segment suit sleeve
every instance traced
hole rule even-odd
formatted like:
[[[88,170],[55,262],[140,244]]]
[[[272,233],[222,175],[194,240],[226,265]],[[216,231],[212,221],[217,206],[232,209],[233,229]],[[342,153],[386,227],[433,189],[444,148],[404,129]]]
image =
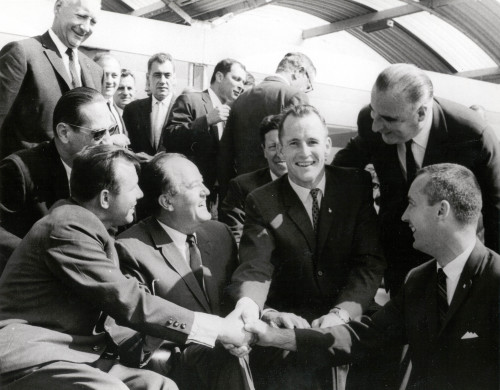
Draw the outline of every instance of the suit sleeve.
[[[155,296],[150,295],[148,291],[142,287],[136,279],[125,277],[113,259],[108,257],[104,249],[114,244],[102,236],[102,228],[95,223],[91,224],[88,220],[82,222],[76,218],[63,226],[56,226],[51,233],[49,246],[47,265],[57,277],[61,280],[76,294],[87,299],[93,304],[97,305],[101,310],[115,319],[118,324],[126,326],[155,337],[171,340],[183,344],[191,331],[194,316],[192,312]],[[185,327],[178,326],[185,323]],[[108,252],[114,248],[108,248]]]
[[[361,170],[358,183],[354,184],[353,188],[361,193],[352,240],[351,257],[352,265],[346,284],[340,293],[336,305],[348,310],[352,317],[356,317],[362,314],[368,307],[372,301],[381,282],[386,265],[380,240],[377,216],[373,207],[373,201],[370,174]]]
[[[239,252],[240,258],[240,265],[232,276],[232,283],[229,287],[229,294],[236,301],[243,297],[248,297],[255,301],[262,310],[266,301],[272,278],[274,267],[271,261],[271,256],[275,248],[275,243],[274,238],[271,232],[267,227],[260,213],[256,202],[251,194],[247,196],[246,205],[246,216],[242,238],[240,242]]]
[[[497,139],[489,127],[483,133],[481,140],[482,145],[478,160],[474,171],[481,188],[483,200],[483,208],[482,212],[485,231],[485,243],[487,247],[498,253],[500,250],[500,147]]]
[[[27,61],[25,52],[22,45],[18,42],[12,42],[4,47],[0,52],[0,128],[1,128],[6,117],[17,96],[22,84],[27,71]]]
[[[196,104],[194,104],[193,99],[202,99],[192,94],[183,94],[178,97],[171,109],[165,130],[164,141],[164,146],[167,152],[176,152],[188,155],[192,155],[196,147],[196,144],[203,145],[209,145],[212,141],[206,113],[200,111]],[[199,107],[203,104],[200,100]]]
[[[229,181],[237,175],[235,164],[234,145],[234,140],[233,138],[235,130],[235,115],[232,111],[230,114],[223,133],[219,143],[217,158],[217,177],[219,185],[219,195],[223,200],[228,191]]]
[[[238,182],[234,180],[230,180],[227,193],[222,203],[220,219],[229,227],[237,243],[239,244],[241,237],[245,220],[245,213],[244,209],[245,205],[244,199],[244,195]]]
[[[372,121],[369,108],[365,107],[359,113],[357,122],[358,128],[358,134],[349,141],[345,148],[339,151],[335,156],[332,165],[343,167],[348,167],[364,169],[370,162],[370,153],[369,144],[367,139],[371,134]]]
[[[303,364],[310,365],[314,367],[324,367],[343,364],[354,361],[360,360],[369,355],[371,351],[378,351],[385,345],[403,344],[407,343],[403,307],[403,291],[393,299],[371,317],[364,316],[358,321],[351,321],[347,324],[328,328],[300,329],[295,330],[298,357]]]

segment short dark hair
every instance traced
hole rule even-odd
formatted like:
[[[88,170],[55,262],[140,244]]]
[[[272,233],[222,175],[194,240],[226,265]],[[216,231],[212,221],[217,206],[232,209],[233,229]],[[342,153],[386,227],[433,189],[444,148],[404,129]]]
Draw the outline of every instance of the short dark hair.
[[[227,58],[218,62],[216,65],[211,78],[210,84],[213,84],[216,80],[216,73],[221,72],[224,76],[231,71],[233,65],[237,64],[240,66],[246,71],[246,69],[244,65],[235,59]]]
[[[259,130],[261,143],[264,147],[265,143],[265,135],[269,132],[273,130],[279,130],[282,115],[280,114],[276,114],[278,115],[269,115],[265,117],[264,118],[261,122]]]
[[[155,213],[159,211],[161,207],[158,202],[158,197],[166,192],[173,196],[178,192],[178,189],[163,167],[164,167],[165,162],[173,158],[182,158],[187,159],[184,155],[177,153],[160,152],[153,157],[143,168],[140,180],[140,186],[144,194],[141,204],[147,209],[147,214]]]
[[[428,204],[433,205],[443,200],[448,201],[458,222],[463,225],[469,225],[477,223],[482,207],[481,191],[476,178],[472,172],[467,168],[458,164],[446,163],[442,163],[424,167],[417,172],[417,176],[428,175],[428,180],[422,190],[422,193],[426,195]]]
[[[376,90],[383,92],[390,90],[405,96],[408,102],[412,104],[416,104],[433,97],[433,85],[431,80],[427,74],[416,66],[412,64],[394,64],[383,70],[378,76],[375,83]]]
[[[81,113],[81,107],[88,104],[100,101],[105,102],[105,100],[101,93],[94,89],[86,87],[78,87],[64,93],[58,101],[55,107],[53,115],[53,131],[55,136],[57,137],[57,133],[56,128],[59,123],[69,123],[77,126],[83,124],[83,119]]]
[[[133,152],[118,146],[101,144],[101,145],[90,146],[86,147],[76,155],[73,164],[70,181],[70,192],[72,197],[77,201],[84,202],[92,200],[103,190],[108,190],[113,193],[119,193],[120,189],[116,175],[115,168],[116,162],[120,159],[130,162],[139,174],[140,170],[140,165],[139,160]]]
[[[149,58],[147,66],[147,69],[148,75],[151,70],[152,64],[155,62],[162,64],[168,61],[171,62],[174,70],[175,72],[175,66],[173,58],[170,54],[161,52],[155,54]]]
[[[121,73],[120,77],[122,78],[131,76],[135,81],[135,76],[131,70],[123,68],[122,70],[121,68]]]
[[[293,105],[284,110],[280,115],[281,119],[279,126],[279,138],[281,141],[283,134],[283,126],[286,119],[290,116],[297,118],[301,118],[305,117],[309,115],[315,115],[319,118],[323,125],[327,136],[328,135],[328,131],[325,120],[323,117],[315,107],[310,105],[303,104],[301,105]]]
[[[316,69],[313,63],[310,58],[306,55],[302,53],[298,52],[291,52],[286,54],[279,63],[276,72],[292,72],[304,68],[310,73],[316,74]]]

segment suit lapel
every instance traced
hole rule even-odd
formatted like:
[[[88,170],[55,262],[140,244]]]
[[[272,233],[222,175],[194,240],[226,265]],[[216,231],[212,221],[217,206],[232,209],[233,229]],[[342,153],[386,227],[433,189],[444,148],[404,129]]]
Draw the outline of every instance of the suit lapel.
[[[196,232],[198,245],[201,254],[204,278],[204,284],[207,297],[212,310],[211,313],[220,313],[220,305],[221,299],[218,288],[213,282],[214,279],[211,271],[217,267],[212,267],[210,262],[212,258],[215,262],[219,259],[213,259],[212,255],[213,249],[213,244],[206,233],[201,228]]]
[[[159,249],[166,263],[172,267],[182,278],[195,297],[207,312],[211,312],[209,304],[205,295],[198,283],[189,266],[171,239],[155,218],[150,218],[147,222],[152,239],[157,249]]]
[[[66,171],[64,167],[60,157],[55,146],[54,140],[52,140],[50,144],[50,158],[52,169],[51,168],[52,181],[54,184],[55,192],[53,201],[60,199],[64,199],[68,197],[70,192],[69,189],[69,183],[67,177]]]
[[[284,203],[287,212],[292,221],[295,223],[298,229],[304,236],[312,252],[314,253],[316,245],[316,239],[312,224],[304,206],[298,196],[292,188],[289,182],[287,175],[282,177],[281,190],[283,195]]]
[[[143,104],[139,112],[141,126],[147,136],[148,141],[146,141],[150,150],[154,150],[154,141],[152,124],[151,120],[152,108],[152,96],[142,101],[141,104]]]
[[[50,37],[49,33],[47,32],[41,36],[41,41],[44,48],[44,52],[52,66],[59,76],[66,82],[68,89],[71,89],[71,82],[70,77],[65,67],[61,56],[55,44]]]
[[[203,105],[205,110],[205,114],[207,114],[214,108],[213,103],[208,92],[208,90],[206,90],[202,92],[202,97]],[[218,126],[216,125],[211,125],[210,128],[210,132],[212,137],[216,143],[217,145],[219,141],[218,130]]]
[[[426,287],[424,291],[425,297],[426,318],[429,331],[429,339],[433,341],[435,340],[438,334],[439,330],[437,302],[437,276],[435,261],[433,267],[430,273],[430,277],[427,278],[427,282]]]
[[[86,58],[79,50],[78,54],[78,58],[81,70],[81,74],[82,84],[83,86],[96,89],[101,92],[102,86],[96,86],[92,77],[91,72],[89,60],[90,59]]]
[[[433,113],[433,122],[431,128],[422,166],[426,166],[438,163],[444,162],[446,158],[445,151],[445,146],[447,138],[448,138],[446,125],[441,108],[438,103],[434,100]]]
[[[164,129],[168,122],[171,110],[177,98],[177,96],[176,95],[172,95],[172,97],[170,101],[168,109],[162,129]],[[163,141],[165,133],[166,132],[162,130],[157,150],[155,150],[155,153],[162,151],[166,150],[163,146]]]
[[[440,334],[444,330],[446,326],[453,317],[468,295],[473,284],[473,280],[478,273],[482,261],[486,255],[486,252],[483,244],[478,241],[467,261],[461,274],[454,294],[442,328]]]
[[[326,178],[325,183],[325,193],[322,198],[321,203],[317,236],[318,234],[317,249],[317,254],[319,255],[329,235],[329,231],[333,225],[333,221],[338,213],[338,203],[342,198],[340,193],[342,184],[338,182],[336,177],[327,169],[325,171]]]

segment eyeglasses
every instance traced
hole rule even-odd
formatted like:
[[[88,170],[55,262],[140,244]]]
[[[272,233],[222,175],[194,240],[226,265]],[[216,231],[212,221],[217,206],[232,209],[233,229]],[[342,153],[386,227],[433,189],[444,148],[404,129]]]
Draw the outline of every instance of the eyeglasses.
[[[92,136],[93,140],[97,142],[101,141],[104,136],[105,136],[108,132],[110,136],[118,132],[119,128],[117,124],[112,125],[108,128],[100,129],[93,129],[68,123],[69,126],[77,127],[77,128],[81,129],[84,133]]]
[[[307,70],[305,69],[304,68],[304,72],[308,80],[308,85],[305,91],[303,92],[307,93],[313,91],[314,89],[311,79]]]

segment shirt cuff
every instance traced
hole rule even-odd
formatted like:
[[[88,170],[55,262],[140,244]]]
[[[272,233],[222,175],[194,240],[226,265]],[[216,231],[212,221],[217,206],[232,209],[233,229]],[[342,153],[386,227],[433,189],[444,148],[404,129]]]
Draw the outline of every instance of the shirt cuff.
[[[217,316],[199,312],[194,312],[194,319],[191,331],[187,339],[186,343],[195,343],[207,346],[213,348],[222,328],[222,319]]]

